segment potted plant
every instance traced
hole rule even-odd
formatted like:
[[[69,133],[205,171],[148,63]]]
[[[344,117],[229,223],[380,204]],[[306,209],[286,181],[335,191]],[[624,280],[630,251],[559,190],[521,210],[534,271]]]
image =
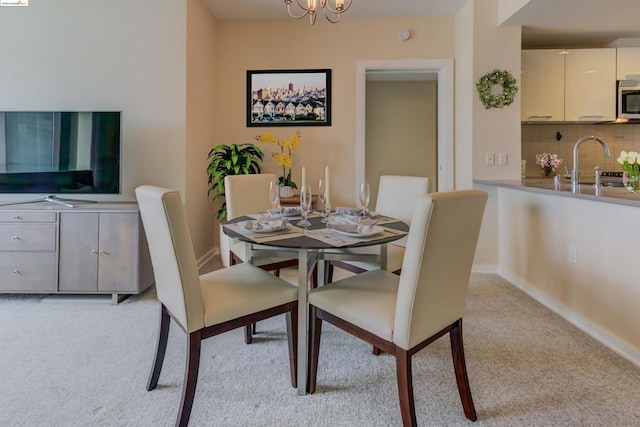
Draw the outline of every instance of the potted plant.
[[[253,174],[257,174],[262,171],[264,154],[260,148],[250,142],[243,144],[234,144],[230,145],[222,144],[211,149],[208,155],[208,165],[207,169],[208,177],[208,196],[214,193],[213,202],[222,199],[222,204],[216,213],[216,217],[220,220],[226,219],[227,213],[225,197],[224,178],[229,175]]]

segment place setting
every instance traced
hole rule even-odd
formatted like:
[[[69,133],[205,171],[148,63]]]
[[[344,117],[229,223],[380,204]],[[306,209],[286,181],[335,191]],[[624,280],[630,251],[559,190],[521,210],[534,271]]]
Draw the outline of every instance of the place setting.
[[[369,211],[368,206],[370,202],[370,187],[369,183],[362,183],[360,187],[359,198],[362,208],[338,207],[332,214],[330,203],[327,210],[327,202],[326,185],[320,180],[319,190],[320,198],[324,203],[322,212],[323,216],[322,222],[326,223],[326,227],[321,229],[311,230],[308,235],[313,238],[335,246],[343,246],[366,241],[371,240],[371,238],[382,238],[397,234],[406,234],[406,232],[384,228],[378,224],[380,221],[374,212]],[[323,198],[323,189],[326,191]],[[383,219],[388,220],[385,216]]]

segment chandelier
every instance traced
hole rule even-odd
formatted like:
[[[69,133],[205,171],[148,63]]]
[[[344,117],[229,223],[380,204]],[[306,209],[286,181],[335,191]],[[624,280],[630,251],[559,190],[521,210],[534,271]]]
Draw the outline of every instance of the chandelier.
[[[283,0],[287,7],[288,14],[295,19],[300,19],[309,16],[311,25],[315,24],[316,18],[316,13],[318,10],[318,3],[328,21],[332,23],[336,23],[340,20],[342,13],[349,9],[353,0],[306,0],[306,6],[301,3],[301,0],[295,0],[299,9],[301,14],[292,13],[291,6],[294,0]],[[335,2],[335,6],[333,7],[328,3],[331,1]]]

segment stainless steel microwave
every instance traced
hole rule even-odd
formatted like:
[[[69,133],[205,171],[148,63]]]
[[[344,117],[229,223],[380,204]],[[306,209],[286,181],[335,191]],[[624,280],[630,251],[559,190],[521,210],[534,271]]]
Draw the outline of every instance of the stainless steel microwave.
[[[618,82],[617,105],[617,117],[627,119],[640,119],[640,81],[630,81],[622,80]]]

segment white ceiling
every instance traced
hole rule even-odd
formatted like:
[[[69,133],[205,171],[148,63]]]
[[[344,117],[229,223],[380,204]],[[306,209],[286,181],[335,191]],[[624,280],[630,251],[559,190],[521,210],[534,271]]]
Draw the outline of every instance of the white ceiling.
[[[618,38],[640,38],[640,0],[531,0],[527,5],[507,21],[507,24],[523,25],[523,47],[579,47],[602,46]],[[353,0],[353,4],[343,19],[381,17],[426,16],[454,16],[468,0]],[[203,0],[216,18],[222,20],[267,19],[287,19],[288,15],[283,0]]]

